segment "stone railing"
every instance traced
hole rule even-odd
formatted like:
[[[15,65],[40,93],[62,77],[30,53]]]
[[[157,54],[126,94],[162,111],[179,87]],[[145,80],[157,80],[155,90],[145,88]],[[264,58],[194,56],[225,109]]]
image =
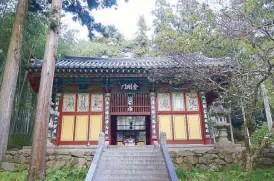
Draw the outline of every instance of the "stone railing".
[[[99,136],[98,144],[96,152],[94,156],[90,167],[88,171],[87,175],[85,179],[85,181],[92,181],[93,177],[94,178],[97,167],[98,169],[98,164],[101,157],[102,153],[105,143],[105,137],[104,133],[100,133]]]
[[[169,154],[168,149],[166,145],[166,133],[164,132],[163,131],[160,135],[160,146],[162,150],[163,154],[166,164],[169,174],[169,175],[171,179],[171,181],[178,181],[178,177],[177,176],[171,159]]]

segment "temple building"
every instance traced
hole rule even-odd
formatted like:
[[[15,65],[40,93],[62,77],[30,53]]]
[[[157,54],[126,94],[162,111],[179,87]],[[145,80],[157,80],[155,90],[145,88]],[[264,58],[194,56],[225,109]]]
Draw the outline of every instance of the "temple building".
[[[167,136],[167,144],[211,144],[212,140],[209,128],[207,111],[209,106],[214,99],[214,94],[197,87],[190,86],[194,76],[190,73],[186,82],[175,83],[166,81],[166,79],[161,80],[160,76],[152,72],[166,72],[167,74],[174,69],[186,70],[186,68],[173,59],[160,57],[148,58],[137,58],[133,59],[123,58],[118,59],[108,58],[100,58],[69,56],[66,56],[57,60],[56,64],[52,94],[52,101],[56,107],[60,114],[52,122],[52,143],[56,145],[95,145],[98,141],[98,136],[100,132],[104,132],[109,144],[116,145],[124,144],[127,145],[146,145],[153,144],[153,141],[158,140],[161,132],[165,132]],[[38,92],[42,65],[42,61],[32,58],[27,66],[29,81],[34,91]],[[217,64],[221,64],[220,60],[207,58],[203,56],[196,56],[197,60],[201,61],[208,65],[213,66]]]

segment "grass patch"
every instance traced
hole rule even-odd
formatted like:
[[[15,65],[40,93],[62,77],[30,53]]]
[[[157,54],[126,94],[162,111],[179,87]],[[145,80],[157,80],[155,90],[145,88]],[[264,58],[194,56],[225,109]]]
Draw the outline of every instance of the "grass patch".
[[[207,171],[203,171],[199,169],[193,169],[189,171],[182,169],[177,169],[176,171],[178,176],[181,181],[273,181],[274,171],[274,167],[270,168],[261,168],[255,169],[252,173],[248,174],[241,169],[236,167],[230,167],[232,168],[227,168],[219,172]],[[87,168],[83,169],[65,168],[59,169],[47,169],[47,177],[46,181],[83,181],[85,178],[88,170]],[[27,176],[27,172],[26,170],[22,172],[0,172],[0,181],[22,181],[26,180]]]
[[[274,167],[270,168],[260,168],[254,169],[254,171],[249,174],[245,172],[240,168],[234,167],[230,167],[232,168],[227,168],[219,172],[207,171],[203,171],[199,169],[195,169],[188,171],[187,171],[183,169],[177,169],[176,172],[178,176],[181,181],[273,181],[274,171]]]
[[[73,169],[71,168],[63,168],[59,169],[47,169],[47,176],[46,181],[82,181],[85,179],[88,169],[86,168]],[[26,170],[22,172],[4,172],[0,171],[0,181],[22,181],[26,180],[27,176],[27,170]]]
[[[8,145],[8,150],[13,148],[22,149],[23,146],[31,146],[31,135],[27,134],[14,134],[9,136]]]

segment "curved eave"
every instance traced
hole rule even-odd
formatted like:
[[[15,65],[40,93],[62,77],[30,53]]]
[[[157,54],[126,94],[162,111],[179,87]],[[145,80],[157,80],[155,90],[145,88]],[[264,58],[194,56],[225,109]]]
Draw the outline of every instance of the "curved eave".
[[[145,73],[146,70],[145,69],[137,68],[128,68],[118,69],[100,68],[91,68],[93,69],[85,68],[72,68],[74,69],[68,68],[56,68],[55,71],[55,73],[59,73],[80,74],[112,74],[110,73],[117,74],[128,74],[126,73],[138,74]],[[27,67],[28,72],[32,72],[39,73],[41,72],[41,67],[34,67],[36,68],[31,67]]]
[[[40,80],[41,79],[34,76],[33,75],[31,72],[28,72],[27,76],[28,75],[29,82],[31,86],[31,87],[33,90],[33,91],[37,93],[39,89]]]

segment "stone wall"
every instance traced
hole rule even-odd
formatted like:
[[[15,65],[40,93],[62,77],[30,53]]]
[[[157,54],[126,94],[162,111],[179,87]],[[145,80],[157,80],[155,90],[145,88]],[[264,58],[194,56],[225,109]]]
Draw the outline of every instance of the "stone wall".
[[[169,152],[175,167],[178,168],[183,168],[189,170],[193,168],[199,168],[207,170],[219,171],[222,167],[230,165],[234,165],[243,166],[245,162],[245,156],[243,152],[238,150],[219,150],[215,149],[207,150],[202,150],[197,150],[171,151]],[[46,162],[47,168],[59,168],[64,167],[85,168],[89,167],[95,153],[95,150],[81,149],[80,150],[74,149],[70,149],[58,150],[47,151]],[[28,165],[30,157],[30,150],[29,149],[25,150],[13,151],[8,151],[6,155],[0,163],[0,169],[4,170],[19,171],[26,169]],[[255,162],[257,167],[274,166],[274,148],[269,148],[264,150],[262,154]]]
[[[170,152],[170,155],[176,168],[183,168],[187,170],[189,170],[195,168],[199,168],[207,170],[219,171],[221,167],[225,166],[226,165],[236,164],[240,166],[244,165],[243,157],[244,159],[243,155],[240,151],[234,152],[236,151],[223,151],[215,149],[211,150],[207,150],[209,151],[203,150],[184,151],[174,152]]]
[[[274,148],[266,148],[260,156],[255,162],[256,163],[256,167],[260,167],[273,166],[274,164]]]
[[[90,165],[92,160],[95,153],[95,151],[72,150],[56,150],[54,151],[47,151],[46,162],[47,168],[58,168],[65,167],[84,168],[88,168]],[[7,151],[6,157],[5,155],[0,163],[1,165],[0,169],[4,170],[17,171],[25,170],[28,166],[30,157],[30,150],[21,150],[17,151]]]
[[[218,171],[224,166],[235,165],[242,167],[245,163],[245,155],[243,151],[235,150],[223,150],[213,149],[211,150],[203,150],[183,151],[175,152],[173,151],[169,152],[175,167],[178,168],[183,168],[187,170],[189,170],[195,168],[199,168],[207,170]],[[274,164],[274,148],[268,148],[264,150],[262,155],[254,161],[256,167],[260,167],[273,166]]]

